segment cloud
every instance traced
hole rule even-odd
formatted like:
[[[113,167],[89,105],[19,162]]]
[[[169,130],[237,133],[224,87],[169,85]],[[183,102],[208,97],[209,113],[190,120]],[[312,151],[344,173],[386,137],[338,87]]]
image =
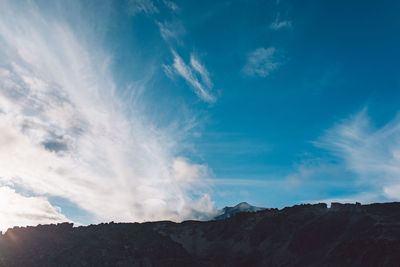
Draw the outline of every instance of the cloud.
[[[212,103],[216,101],[216,97],[210,93],[213,87],[213,83],[211,82],[210,75],[205,66],[199,62],[196,56],[192,53],[190,57],[190,65],[186,64],[173,47],[177,44],[184,45],[180,37],[185,34],[185,28],[181,20],[177,19],[169,21],[160,22],[154,19],[154,21],[159,28],[161,36],[165,40],[172,52],[174,58],[174,62],[172,65],[162,64],[162,67],[166,75],[172,80],[176,74],[184,78],[192,87],[197,95],[205,102]],[[174,2],[167,0],[163,0],[164,4],[170,9],[175,12],[179,10],[179,8]]]
[[[277,19],[269,25],[269,28],[273,30],[278,30],[284,28],[291,28],[292,26],[292,22],[288,20],[282,20],[280,21]]]
[[[167,77],[171,78],[169,79],[174,79],[175,73],[174,67],[171,65],[162,64],[162,68]]]
[[[129,2],[130,14],[134,16],[135,15],[142,12],[149,15],[156,13],[160,13],[158,9],[151,0],[129,0]]]
[[[384,197],[387,199],[400,200],[400,117],[398,116],[380,128],[375,128],[367,114],[367,108],[363,110],[347,119],[342,121],[332,128],[327,131],[325,135],[315,142],[317,146],[328,150],[341,160],[344,167],[350,171],[357,175],[357,180],[360,185],[368,185],[373,188],[375,193]]]
[[[182,45],[183,43],[180,37],[185,34],[185,28],[181,20],[177,19],[161,22],[154,19],[154,21],[159,28],[161,36],[164,39],[171,50],[174,58],[174,62],[172,65],[162,64],[162,67],[166,75],[172,80],[176,74],[184,78],[192,87],[197,95],[205,102],[212,103],[216,101],[216,98],[210,92],[213,87],[213,83],[211,82],[210,75],[205,66],[198,60],[196,56],[192,53],[190,57],[190,65],[186,64],[173,47],[177,44]],[[179,8],[173,1],[165,0],[162,2],[170,9],[175,12],[179,10]]]
[[[176,51],[172,50],[174,58],[174,62],[172,66],[164,65],[163,64],[163,68],[167,76],[171,77],[172,72],[176,73],[185,79],[192,87],[197,95],[204,101],[211,103],[215,102],[216,98],[209,92],[213,87],[213,83],[211,82],[209,73],[204,65],[202,65],[194,54],[191,54],[190,61],[190,66],[185,63],[182,58],[178,55]]]
[[[44,224],[65,222],[69,221],[61,212],[60,208],[52,206],[45,197],[29,197],[21,195],[15,192],[15,190],[7,186],[0,186],[0,231],[4,231],[16,225],[26,225],[35,226],[39,224]]]
[[[163,0],[163,3],[170,9],[175,12],[179,11],[180,8],[179,7],[175,2],[168,0]]]
[[[256,76],[265,77],[270,75],[274,71],[279,68],[282,64],[281,60],[277,53],[276,49],[273,47],[266,48],[268,49],[263,48],[259,48],[252,52],[248,55],[247,62],[243,68],[244,73],[249,76]]]
[[[287,10],[284,12],[276,12],[275,15],[275,19],[269,26],[270,29],[275,31],[286,28],[289,29],[291,29],[293,25],[292,21],[288,18],[288,12]],[[280,4],[279,0],[278,2],[277,0],[276,5],[279,6]]]
[[[179,41],[179,37],[185,33],[185,29],[181,21],[177,20],[173,20],[175,21],[168,22],[168,21],[163,23],[156,21],[156,23],[160,29],[160,33],[163,39],[167,41],[171,40],[175,40]]]
[[[301,197],[303,203],[330,202],[353,202],[369,203],[387,201],[400,201],[400,115],[380,127],[374,127],[365,107],[364,109],[346,119],[340,121],[330,129],[326,130],[323,135],[313,142],[316,147],[322,150],[323,155],[329,155],[319,158],[308,154],[300,163],[295,165],[295,170],[290,173],[281,181],[285,188]]]
[[[212,88],[213,86],[213,84],[210,79],[210,75],[205,66],[200,63],[196,57],[192,54],[191,53],[190,59],[190,63],[193,69],[199,73],[203,82],[208,88]]]
[[[75,204],[80,208],[94,215],[97,221],[111,220],[120,221],[138,221],[168,219],[175,220],[204,217],[213,212],[213,204],[208,196],[207,167],[192,163],[176,154],[180,149],[178,136],[182,136],[182,128],[166,131],[156,126],[142,111],[143,101],[135,100],[129,103],[118,97],[116,88],[110,69],[110,55],[104,51],[94,42],[81,38],[87,34],[78,35],[61,16],[47,14],[29,1],[22,9],[13,2],[2,2],[0,10],[0,184],[10,184],[32,194],[43,200],[43,196],[63,198]],[[181,173],[192,175],[190,179],[182,179]],[[15,207],[13,213],[18,214],[19,208]],[[27,203],[37,198],[26,198]],[[26,222],[21,220],[19,226]]]

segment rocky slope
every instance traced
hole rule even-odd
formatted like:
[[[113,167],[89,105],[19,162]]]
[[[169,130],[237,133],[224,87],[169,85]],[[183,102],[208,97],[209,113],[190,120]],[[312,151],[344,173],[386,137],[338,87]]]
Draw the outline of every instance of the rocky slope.
[[[294,206],[280,210],[268,209],[252,213],[238,213],[227,219],[203,222],[195,221],[186,221],[182,223],[175,223],[166,221],[146,223],[118,224],[112,223],[73,228],[71,224],[64,224],[10,229],[0,239],[0,266],[400,266],[400,202],[368,205],[350,204],[334,204],[329,208],[324,204]]]

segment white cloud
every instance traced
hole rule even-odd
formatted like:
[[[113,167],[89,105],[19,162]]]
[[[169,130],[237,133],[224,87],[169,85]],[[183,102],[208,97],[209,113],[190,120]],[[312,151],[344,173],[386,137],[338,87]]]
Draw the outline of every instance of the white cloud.
[[[348,119],[343,121],[328,131],[316,144],[318,146],[330,151],[343,161],[344,166],[350,171],[357,175],[359,184],[368,185],[375,188],[375,193],[390,199],[400,200],[400,117],[397,117],[385,125],[379,128],[374,128],[367,114],[367,110],[365,109]]]
[[[181,157],[174,159],[173,166],[173,172],[175,179],[179,180],[180,181],[185,181],[185,184],[197,183],[197,180],[201,178],[202,177],[207,177],[208,173],[208,170],[206,166],[202,165],[194,164],[190,164],[187,159]]]
[[[281,21],[277,19],[278,20],[276,20],[269,25],[270,29],[274,30],[278,30],[284,28],[291,28],[292,26],[292,22],[288,20],[281,20]]]
[[[179,10],[180,9],[178,5],[174,2],[169,0],[163,0],[163,3],[170,9],[175,12]]]
[[[269,75],[274,71],[279,68],[282,64],[275,48],[273,47],[266,48],[268,49],[263,48],[259,48],[252,52],[248,55],[247,62],[242,71],[247,75],[252,76],[256,76],[265,77]]]
[[[187,81],[199,98],[206,102],[211,103],[216,101],[216,97],[210,93],[213,87],[213,83],[211,82],[210,75],[205,66],[198,60],[196,56],[192,53],[190,57],[190,65],[186,64],[173,47],[175,44],[184,45],[180,37],[185,34],[185,28],[181,20],[177,19],[174,20],[161,22],[155,20],[155,22],[159,28],[161,36],[168,44],[172,52],[174,59],[174,63],[171,65],[162,64],[162,67],[165,73],[170,79],[174,79],[174,74],[177,74]],[[169,0],[163,0],[164,4],[170,9],[175,12],[179,10],[179,7],[173,2]]]
[[[203,82],[208,88],[212,88],[213,86],[213,84],[210,79],[210,75],[205,66],[200,63],[196,57],[192,54],[190,57],[190,62],[193,69],[199,73]]]
[[[130,12],[131,15],[135,15],[142,12],[150,15],[155,13],[159,13],[159,11],[158,9],[151,0],[129,0]]]
[[[187,65],[179,55],[173,49],[172,51],[174,58],[173,69],[174,67],[175,72],[185,79],[194,89],[194,92],[203,100],[211,103],[216,101],[216,98],[208,92],[214,87],[210,79],[209,74],[205,66],[200,63],[194,54],[191,55],[190,62],[191,66]],[[164,71],[166,72],[167,76],[171,76],[171,68],[163,64]]]
[[[0,184],[11,184],[40,196],[55,196],[64,198],[94,215],[98,220],[137,221],[164,219],[178,220],[199,217],[213,211],[213,204],[207,195],[206,171],[200,171],[190,179],[175,177],[177,170],[176,161],[189,170],[206,169],[200,165],[193,165],[187,160],[183,160],[174,152],[179,150],[178,132],[164,131],[153,124],[139,110],[141,101],[134,101],[128,109],[125,102],[116,96],[116,87],[109,69],[109,55],[100,49],[77,37],[65,21],[50,18],[40,9],[27,2],[23,9],[15,6],[13,2],[3,2],[0,11]],[[27,197],[26,202],[35,200]],[[17,215],[19,207],[13,210]]]
[[[274,31],[286,28],[290,29],[291,27],[292,29],[292,21],[287,18],[287,15],[281,14],[283,13],[278,12],[275,17],[275,19],[269,26],[270,30],[276,30]]]
[[[29,197],[21,195],[15,192],[15,190],[6,186],[0,186],[0,231],[4,231],[15,226],[35,226],[39,224],[43,224],[67,222],[69,221],[61,212],[60,208],[52,206],[45,197]]]
[[[175,72],[174,67],[170,65],[162,64],[162,68],[167,77],[170,77],[168,78],[173,79],[175,74]]]
[[[163,23],[159,22],[156,22],[160,30],[160,33],[163,39],[167,41],[174,39],[178,41],[179,41],[179,36],[183,35],[185,32],[184,26],[183,26],[182,22],[178,20],[176,20],[169,22],[167,21]]]

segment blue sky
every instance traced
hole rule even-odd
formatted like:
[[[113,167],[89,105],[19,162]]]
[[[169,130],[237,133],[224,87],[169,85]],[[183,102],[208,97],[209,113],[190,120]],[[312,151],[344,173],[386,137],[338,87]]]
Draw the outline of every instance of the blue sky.
[[[326,201],[362,202],[393,201],[400,199],[400,168],[399,75],[400,20],[397,14],[400,4],[395,1],[288,1],[180,1],[158,0],[94,1],[41,1],[17,2],[0,0],[0,13],[0,82],[1,147],[0,197],[14,208],[0,208],[0,213],[13,214],[8,221],[0,222],[1,227],[69,220],[83,224],[107,220],[132,221],[163,219],[178,220],[211,216],[217,209],[244,201],[258,206],[281,207],[307,202]],[[28,206],[26,213],[21,212],[20,205]]]

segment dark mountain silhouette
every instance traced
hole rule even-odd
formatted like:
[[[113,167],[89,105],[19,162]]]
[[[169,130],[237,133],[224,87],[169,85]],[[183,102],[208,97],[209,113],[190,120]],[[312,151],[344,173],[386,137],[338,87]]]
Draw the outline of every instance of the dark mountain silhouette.
[[[180,223],[165,221],[145,223],[111,223],[72,228],[72,224],[42,225],[35,227],[17,228],[9,229],[0,239],[0,266],[400,266],[400,203],[390,203],[366,205],[333,203],[329,209],[326,204],[300,205],[282,209],[268,209],[255,212],[238,213],[226,219],[202,222],[198,221],[187,221]]]

